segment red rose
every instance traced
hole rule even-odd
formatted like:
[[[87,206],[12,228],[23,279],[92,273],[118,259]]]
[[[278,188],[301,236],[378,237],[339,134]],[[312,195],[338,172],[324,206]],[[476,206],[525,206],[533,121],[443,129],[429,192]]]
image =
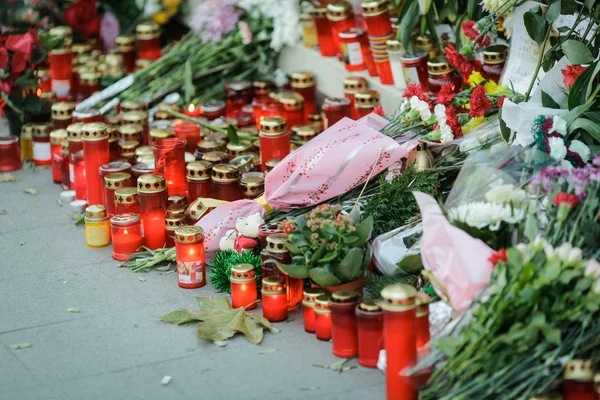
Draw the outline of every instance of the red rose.
[[[403,95],[404,98],[408,98],[409,99],[414,96],[416,96],[421,100],[430,103],[430,101],[428,97],[425,93],[420,84],[408,84],[404,94]]]
[[[563,77],[564,84],[567,89],[571,87],[587,67],[581,66],[567,65],[565,69],[561,70]]]
[[[445,84],[438,93],[436,97],[436,100],[437,104],[441,104],[446,105],[450,103],[455,96],[454,90],[452,85],[450,84]]]
[[[493,265],[494,267],[500,262],[504,262],[508,261],[506,250],[503,248],[491,255],[488,259]]]
[[[491,109],[492,105],[490,101],[485,94],[485,88],[480,85],[474,89],[470,99],[470,106],[469,115],[472,117],[482,117],[485,115],[485,111]]]
[[[456,110],[453,106],[446,106],[446,116],[447,118],[446,123],[451,129],[455,138],[463,137],[462,127],[459,122]]]
[[[100,26],[101,20],[96,5],[96,0],[77,0],[77,1],[69,5],[64,12],[64,16],[65,20],[69,26],[78,31],[85,37],[98,37],[100,32]]]
[[[553,202],[556,206],[560,206],[561,204],[565,204],[569,207],[571,208],[575,208],[580,204],[580,200],[579,199],[576,195],[572,194],[568,194],[565,192],[560,192],[555,195]]]

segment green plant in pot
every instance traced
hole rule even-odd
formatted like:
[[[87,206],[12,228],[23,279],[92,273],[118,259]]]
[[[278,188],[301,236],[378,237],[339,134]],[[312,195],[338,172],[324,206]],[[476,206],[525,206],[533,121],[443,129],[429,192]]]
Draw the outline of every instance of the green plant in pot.
[[[291,277],[303,279],[310,278],[314,284],[324,287],[336,286],[349,283],[361,279],[371,260],[372,252],[369,241],[373,227],[373,219],[369,217],[356,225],[349,216],[341,214],[342,207],[338,205],[329,205],[325,204],[317,207],[306,215],[300,216],[293,220],[286,220],[281,223],[281,229],[290,236],[287,246],[292,256],[292,264],[277,263],[280,270]]]

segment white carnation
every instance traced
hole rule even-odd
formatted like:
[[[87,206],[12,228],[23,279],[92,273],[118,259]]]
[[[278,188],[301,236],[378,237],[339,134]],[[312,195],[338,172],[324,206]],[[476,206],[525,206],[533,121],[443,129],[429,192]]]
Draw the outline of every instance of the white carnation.
[[[554,117],[553,115],[553,123],[552,127],[549,131],[549,133],[558,133],[563,136],[565,136],[567,132],[567,125],[566,121],[556,114]]]
[[[502,185],[488,191],[485,196],[487,200],[493,203],[506,203],[515,205],[520,203],[524,201],[527,197],[527,193],[523,189],[514,187],[515,186],[508,184],[510,185]]]
[[[452,141],[454,138],[454,136],[451,128],[450,128],[445,122],[440,124],[440,130],[441,134],[440,139],[441,143],[446,143]]]
[[[569,145],[569,150],[578,154],[581,158],[584,163],[588,162],[590,158],[590,148],[582,142],[578,140],[573,140]]]
[[[434,113],[439,123],[445,123],[447,119],[446,112],[446,108],[443,104],[439,104],[434,107]]]
[[[432,116],[429,105],[428,103],[424,101],[419,99],[417,96],[414,96],[410,98],[410,102],[411,108],[415,109],[419,112],[420,116],[423,121],[429,120]]]
[[[525,215],[523,210],[506,204],[502,204],[482,202],[472,202],[450,209],[448,212],[449,219],[453,222],[461,222],[478,229],[482,229],[487,228],[493,231],[497,231],[502,223],[514,224],[523,220]]]
[[[567,153],[567,149],[564,143],[564,139],[559,137],[548,137],[548,141],[550,149],[550,156],[554,159],[558,161],[562,160],[566,157]]]

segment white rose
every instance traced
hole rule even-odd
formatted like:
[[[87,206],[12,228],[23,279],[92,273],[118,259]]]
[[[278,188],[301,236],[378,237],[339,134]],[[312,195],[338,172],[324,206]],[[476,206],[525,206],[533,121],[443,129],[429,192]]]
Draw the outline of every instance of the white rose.
[[[583,257],[581,248],[573,247],[575,248],[572,248],[567,257],[567,262],[569,265],[573,265],[577,264],[582,261]]]
[[[560,260],[566,263],[568,261],[569,255],[569,254],[572,249],[573,248],[571,244],[567,242],[565,242],[555,249],[555,252]]]
[[[600,276],[600,264],[598,261],[594,260],[588,260],[585,264],[585,272],[584,272],[586,276],[591,276],[595,278],[599,278]]]

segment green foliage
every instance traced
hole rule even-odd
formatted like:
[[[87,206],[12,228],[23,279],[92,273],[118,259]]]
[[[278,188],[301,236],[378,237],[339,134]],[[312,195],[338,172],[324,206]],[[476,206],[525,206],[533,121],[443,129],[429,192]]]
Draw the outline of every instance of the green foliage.
[[[364,297],[367,299],[375,299],[380,298],[380,291],[386,286],[397,283],[402,283],[411,285],[416,287],[419,279],[419,275],[379,275],[367,273],[365,283],[363,289]]]
[[[261,264],[261,260],[259,255],[245,249],[242,253],[240,253],[234,250],[218,251],[209,264],[211,268],[210,272],[211,280],[211,284],[218,290],[222,292],[230,293],[231,290],[229,278],[231,273],[231,269],[234,265],[241,264],[250,264],[254,266],[254,271],[258,282],[260,282],[262,274]]]
[[[419,208],[411,192],[414,191],[419,191],[433,195],[436,193],[436,187],[439,183],[440,179],[440,174],[432,170],[428,170],[420,172],[415,171],[414,167],[409,166],[403,174],[397,177],[389,184],[382,176],[379,182],[379,191],[375,194],[367,199],[365,207],[365,214],[373,218],[373,235],[376,236],[390,231],[406,224],[410,218],[419,215]]]

